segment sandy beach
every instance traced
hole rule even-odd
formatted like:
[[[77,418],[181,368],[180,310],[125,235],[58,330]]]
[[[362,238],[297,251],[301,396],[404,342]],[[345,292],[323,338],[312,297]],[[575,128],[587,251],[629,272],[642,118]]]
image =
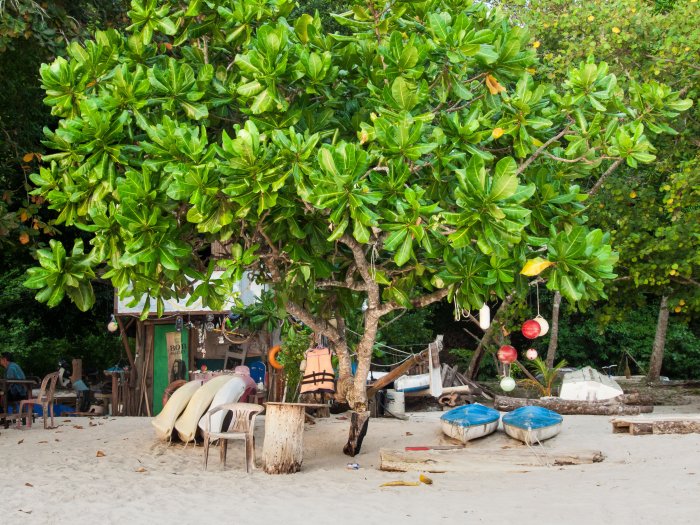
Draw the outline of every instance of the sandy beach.
[[[447,443],[439,428],[440,412],[409,413],[409,420],[373,419],[360,454],[352,459],[340,453],[348,432],[348,420],[336,415],[306,426],[303,471],[288,476],[270,476],[259,470],[246,476],[241,443],[232,444],[226,471],[220,469],[217,449],[213,451],[208,472],[202,471],[202,446],[169,445],[156,440],[149,418],[57,418],[58,429],[43,430],[40,418],[30,430],[0,429],[0,453],[3,465],[0,483],[0,523],[25,524],[163,523],[321,524],[476,523],[565,523],[569,524],[666,523],[697,523],[700,512],[700,434],[634,436],[627,434],[613,434],[609,416],[565,416],[561,434],[532,450],[510,439],[502,431],[468,445],[464,450],[440,451],[441,457],[469,466],[466,472],[428,473],[434,484],[402,487],[379,487],[393,480],[418,481],[419,472],[380,472],[379,448],[404,451],[404,447]],[[549,466],[551,456],[560,451],[601,450],[606,457],[602,463],[566,466]],[[530,465],[517,464],[503,459],[504,450],[523,448],[521,456],[531,455]],[[700,405],[656,407],[655,413],[700,413]],[[256,427],[258,461],[263,441],[264,415]],[[351,461],[361,465],[357,471],[346,468]],[[470,452],[479,459],[470,463]]]

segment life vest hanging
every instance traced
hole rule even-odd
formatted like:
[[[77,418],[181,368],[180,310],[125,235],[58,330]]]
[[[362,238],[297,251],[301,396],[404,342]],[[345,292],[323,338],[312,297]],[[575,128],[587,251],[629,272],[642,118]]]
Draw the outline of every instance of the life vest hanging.
[[[306,351],[306,366],[302,379],[300,393],[304,394],[309,393],[335,393],[335,386],[334,382],[335,378],[331,360],[331,351],[327,348],[315,348]]]

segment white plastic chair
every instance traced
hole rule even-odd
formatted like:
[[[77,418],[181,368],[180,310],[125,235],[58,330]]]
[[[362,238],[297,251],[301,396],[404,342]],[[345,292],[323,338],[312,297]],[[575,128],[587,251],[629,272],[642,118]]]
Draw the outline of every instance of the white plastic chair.
[[[249,403],[232,403],[217,406],[209,410],[206,415],[207,424],[204,433],[204,471],[207,467],[210,442],[220,439],[220,454],[222,469],[225,469],[228,440],[241,440],[245,441],[246,471],[248,473],[255,468],[255,445],[254,434],[255,418],[265,409],[261,405]],[[217,432],[210,432],[212,415],[222,410],[232,412],[232,419],[227,431]]]

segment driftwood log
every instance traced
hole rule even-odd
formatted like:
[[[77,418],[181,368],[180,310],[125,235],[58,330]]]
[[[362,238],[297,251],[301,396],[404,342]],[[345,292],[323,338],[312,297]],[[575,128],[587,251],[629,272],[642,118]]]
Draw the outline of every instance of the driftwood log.
[[[490,449],[433,450],[416,452],[385,449],[380,449],[380,471],[407,472],[412,471],[436,473],[451,472],[469,472],[473,473],[477,470],[500,469],[514,465],[533,466],[543,466],[543,455],[534,453],[531,448],[523,447],[515,448],[501,448],[497,451]],[[599,450],[582,450],[580,451],[549,451],[546,455],[546,464],[558,466],[588,464],[602,462],[606,456]]]
[[[629,404],[625,403],[626,395],[622,395],[608,400],[600,401],[589,401],[567,400],[555,397],[546,397],[538,399],[514,398],[502,396],[496,396],[494,403],[494,408],[500,411],[508,412],[524,406],[541,406],[564,415],[635,415],[645,413],[650,413],[654,410],[652,405]],[[632,403],[639,403],[643,397],[630,394]]]
[[[628,433],[632,435],[663,434],[677,434],[700,433],[700,416],[696,415],[676,415],[672,416],[662,415],[655,415],[651,416],[623,417],[611,419],[613,433]]]

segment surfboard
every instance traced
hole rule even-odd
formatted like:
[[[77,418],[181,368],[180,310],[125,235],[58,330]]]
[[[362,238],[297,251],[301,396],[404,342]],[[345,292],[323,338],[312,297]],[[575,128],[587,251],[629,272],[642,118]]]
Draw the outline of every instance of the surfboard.
[[[190,400],[195,393],[202,385],[202,381],[196,380],[187,383],[179,388],[174,392],[161,412],[150,421],[155,428],[157,437],[162,440],[169,440],[174,426],[177,419],[187,406]]]
[[[247,385],[243,377],[239,375],[231,375],[231,380],[219,389],[212,401],[210,406],[213,408],[220,405],[237,402],[246,389]],[[225,414],[224,410],[211,415],[211,432],[220,432]],[[206,413],[200,419],[198,425],[201,430],[206,432],[208,420]]]
[[[176,421],[174,428],[181,440],[186,443],[194,440],[198,422],[202,416],[207,410],[218,391],[227,383],[233,379],[231,375],[223,375],[212,378],[194,393],[184,411]],[[165,408],[169,407],[169,402]]]

